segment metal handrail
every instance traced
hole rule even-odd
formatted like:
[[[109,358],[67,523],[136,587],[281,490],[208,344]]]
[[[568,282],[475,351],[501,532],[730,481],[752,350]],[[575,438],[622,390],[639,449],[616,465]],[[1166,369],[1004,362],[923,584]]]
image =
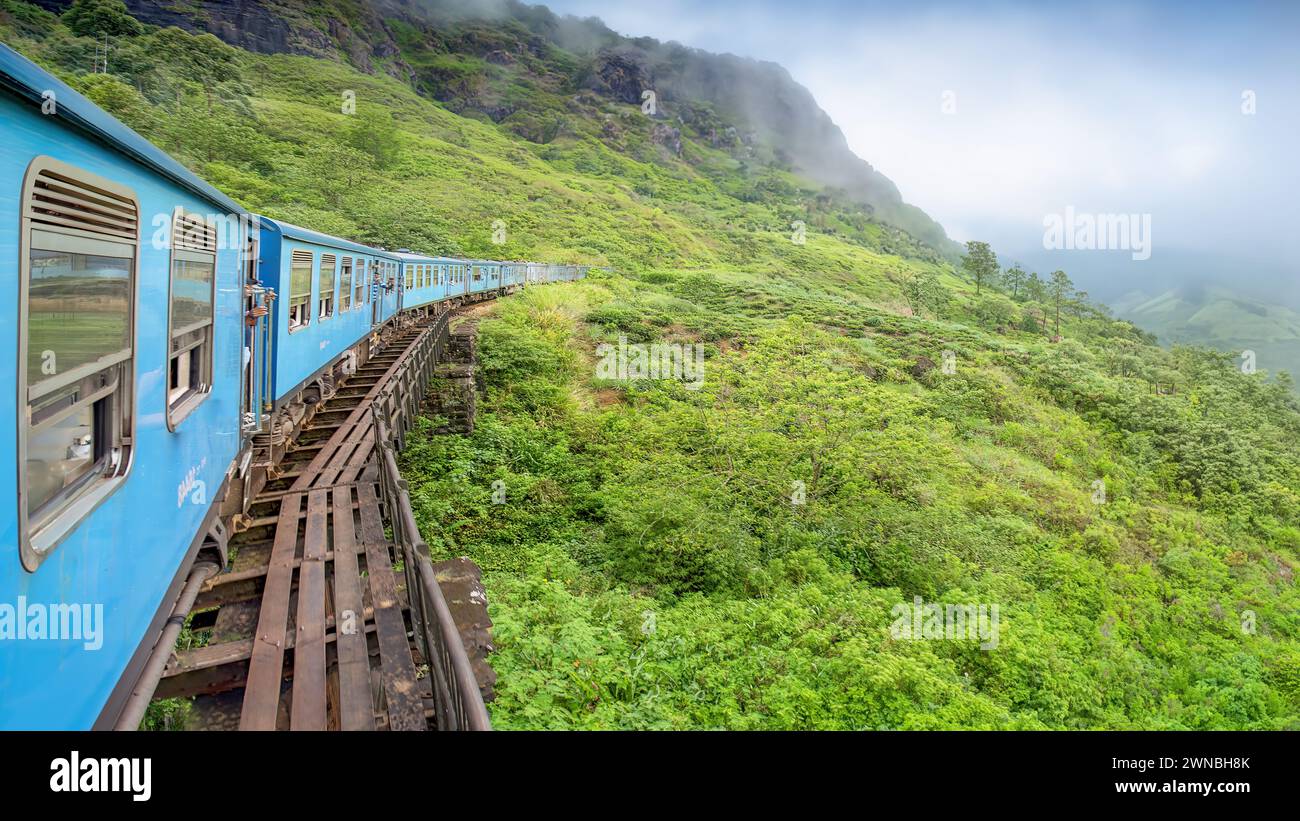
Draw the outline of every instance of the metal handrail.
[[[428,329],[399,362],[398,368],[372,405],[377,445],[380,457],[379,486],[389,514],[393,536],[403,559],[415,638],[429,667],[439,730],[491,730],[490,719],[470,661],[434,571],[427,544],[421,537],[412,507],[407,482],[401,477],[396,457],[418,411],[446,341],[450,312],[445,313]]]

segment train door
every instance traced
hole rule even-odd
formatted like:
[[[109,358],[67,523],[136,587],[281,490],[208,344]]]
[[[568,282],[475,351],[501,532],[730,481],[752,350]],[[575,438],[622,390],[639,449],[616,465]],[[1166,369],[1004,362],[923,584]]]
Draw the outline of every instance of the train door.
[[[408,278],[413,276],[413,266],[407,265],[403,265],[400,270],[397,279],[396,297],[395,314],[400,314],[403,309],[406,286]]]
[[[386,262],[375,261],[372,266],[369,287],[371,295],[371,320],[372,328],[380,323],[382,298],[383,292],[382,287],[383,277],[387,266]]]
[[[241,369],[240,409],[241,427],[244,431],[258,430],[260,423],[263,394],[263,375],[271,341],[271,303],[275,294],[261,285],[259,272],[260,254],[260,226],[255,217],[247,226],[244,240],[243,341]]]

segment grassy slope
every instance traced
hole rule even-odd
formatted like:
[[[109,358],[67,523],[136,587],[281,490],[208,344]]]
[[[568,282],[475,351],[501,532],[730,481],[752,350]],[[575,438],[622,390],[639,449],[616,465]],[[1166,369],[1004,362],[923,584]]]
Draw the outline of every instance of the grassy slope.
[[[1283,305],[1268,304],[1241,298],[1227,289],[1208,287],[1187,293],[1181,290],[1169,291],[1154,297],[1130,297],[1122,314],[1168,343],[1196,343],[1239,356],[1246,350],[1254,351],[1259,364],[1300,362],[1300,315]]]
[[[200,88],[183,62],[195,38],[151,34],[119,49],[120,79],[69,74],[94,47],[39,15],[16,20],[14,0],[4,0],[0,33],[255,210],[361,240],[430,251],[610,263],[621,273],[529,292],[500,304],[481,330],[490,397],[474,437],[421,440],[404,455],[422,526],[438,557],[468,553],[485,568],[496,632],[499,696],[492,713],[499,727],[1296,727],[1300,704],[1299,599],[1292,578],[1300,550],[1298,416],[1286,390],[1237,373],[1225,358],[1190,350],[1161,351],[1109,320],[1067,318],[1059,345],[1032,331],[1026,308],[999,295],[978,297],[941,262],[883,252],[912,245],[833,211],[801,247],[790,242],[784,226],[806,215],[806,184],[775,169],[747,170],[687,132],[682,160],[649,141],[649,126],[633,107],[591,102],[552,143],[524,142],[503,126],[453,114],[393,80],[307,57],[259,57],[217,48],[239,76]],[[607,384],[595,380],[594,345],[618,338],[705,342],[710,352],[704,389],[694,393],[675,383]],[[1000,647],[983,653],[970,642],[893,640],[890,607],[913,599],[999,604]],[[899,284],[921,272],[937,273],[950,297],[912,316]],[[917,356],[939,360],[944,349],[957,353],[957,373],[912,375]],[[361,118],[338,113],[342,90],[356,91]],[[492,219],[510,226],[507,246],[489,244]],[[507,505],[490,504],[493,480],[506,480]],[[794,481],[806,483],[807,505],[789,504]],[[605,113],[619,123],[619,137],[601,140]],[[1096,480],[1106,481],[1106,504],[1090,501]],[[1154,394],[1154,383],[1178,385],[1176,395]]]

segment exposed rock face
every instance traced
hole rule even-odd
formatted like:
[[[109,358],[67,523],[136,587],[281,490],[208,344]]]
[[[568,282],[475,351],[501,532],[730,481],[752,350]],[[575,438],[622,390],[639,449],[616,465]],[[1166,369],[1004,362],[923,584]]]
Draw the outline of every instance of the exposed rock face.
[[[384,61],[389,75],[408,82],[413,76],[412,68],[399,59],[400,51],[377,10],[361,6],[365,31],[359,35],[348,22],[334,17],[327,18],[323,30],[319,23],[291,4],[279,9],[266,0],[208,0],[190,7],[153,0],[124,0],[129,11],[138,21],[162,27],[174,26],[193,33],[208,32],[229,44],[253,52],[267,54],[293,54],[342,59],[370,74],[377,70],[376,59]],[[36,0],[37,5],[60,14],[71,4],[71,0]]]
[[[355,35],[347,23],[330,17],[328,24],[330,35],[333,39],[346,54],[349,62],[363,71],[373,74],[374,70],[371,58],[373,52],[369,44]]]
[[[679,157],[682,151],[681,134],[680,130],[662,123],[656,123],[653,127],[651,134],[652,141],[667,148]]]
[[[917,378],[921,378],[931,371],[936,367],[936,363],[932,360],[925,356],[921,356],[916,359],[915,363],[911,369],[911,374]]]
[[[152,0],[126,0],[127,8],[136,19],[157,26],[175,26],[191,32],[209,32],[228,43],[257,53],[313,53],[304,49],[295,49],[291,41],[292,30],[288,22],[272,12],[263,0],[210,0],[190,11]]]
[[[653,79],[645,67],[634,55],[613,51],[602,53],[596,57],[594,68],[588,82],[589,88],[621,102],[641,105],[643,91],[653,90]]]
[[[370,0],[313,7],[289,0],[125,0],[131,13],[144,23],[210,32],[228,43],[256,52],[301,54],[345,61],[366,72],[384,71],[443,102],[454,112],[477,111],[500,123],[528,115],[539,118],[513,91],[530,84],[565,93],[580,89],[625,104],[641,106],[644,91],[656,93],[656,117],[681,118],[676,124],[704,136],[713,146],[797,172],[842,192],[878,221],[903,230],[950,258],[963,252],[928,215],[903,202],[895,184],[850,150],[845,136],[807,90],[777,64],[617,34],[596,19],[560,18],[541,6],[480,0]],[[422,62],[418,70],[404,62],[395,32],[400,25],[420,54],[474,55],[491,67],[488,72],[468,61]],[[562,124],[527,122],[507,125],[539,143],[551,142],[562,129]],[[661,128],[654,140],[678,155],[677,138]],[[62,12],[71,0],[35,0],[41,6]],[[563,60],[552,59],[552,47],[569,52]]]

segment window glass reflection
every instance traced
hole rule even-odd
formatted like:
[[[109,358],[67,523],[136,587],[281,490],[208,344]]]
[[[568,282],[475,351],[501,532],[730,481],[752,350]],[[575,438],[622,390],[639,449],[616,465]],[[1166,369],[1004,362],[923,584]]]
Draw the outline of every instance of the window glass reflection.
[[[94,466],[94,437],[93,432],[94,404],[86,404],[62,420],[30,432],[27,441],[26,477],[27,481],[27,512],[30,517],[65,489],[90,472]]]
[[[31,268],[28,297],[27,385],[31,386],[51,377],[69,372],[77,367],[130,348],[130,259],[35,249],[31,251]]]
[[[214,273],[214,264],[209,261],[202,262],[177,258],[173,263],[172,300],[172,329],[175,334],[200,323],[212,321],[212,292]]]

